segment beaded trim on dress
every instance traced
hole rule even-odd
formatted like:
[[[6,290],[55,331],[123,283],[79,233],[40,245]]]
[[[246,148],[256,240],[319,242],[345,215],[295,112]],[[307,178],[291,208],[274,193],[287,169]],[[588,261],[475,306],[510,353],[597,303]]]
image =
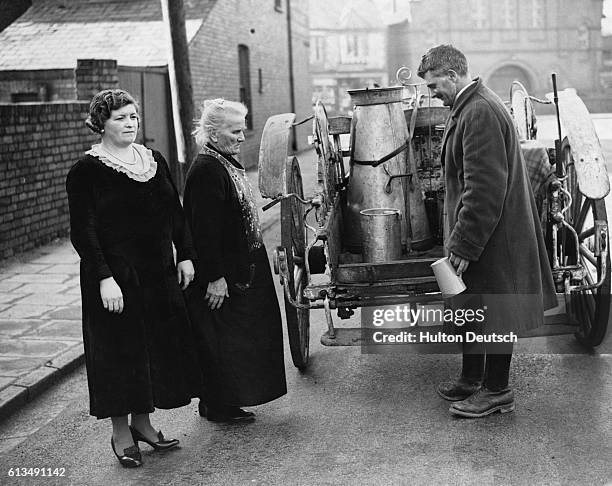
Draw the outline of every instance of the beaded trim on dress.
[[[135,181],[142,182],[146,182],[155,176],[157,169],[157,162],[154,160],[152,151],[143,145],[137,144],[132,144],[138,155],[142,158],[144,166],[141,171],[135,172],[124,166],[114,162],[105,155],[101,148],[101,144],[94,144],[86,154],[91,155],[99,159],[102,163],[115,170],[124,174]]]
[[[256,204],[251,185],[246,175],[246,171],[236,167],[228,161],[219,153],[207,147],[202,147],[202,153],[213,156],[221,163],[228,173],[236,189],[241,209],[243,226],[247,239],[249,251],[253,251],[263,246],[263,241]]]

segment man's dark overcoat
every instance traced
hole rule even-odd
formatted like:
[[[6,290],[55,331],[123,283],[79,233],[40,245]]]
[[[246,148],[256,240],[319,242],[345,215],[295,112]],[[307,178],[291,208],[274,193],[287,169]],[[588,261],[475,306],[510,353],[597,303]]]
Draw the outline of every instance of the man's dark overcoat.
[[[480,306],[486,306],[486,330],[490,332],[522,331],[543,325],[543,311],[557,305],[551,272],[534,199],[528,178],[516,130],[509,113],[500,99],[477,78],[456,100],[447,122],[443,143],[442,156],[445,167],[446,195],[445,204],[446,250],[471,261],[463,276],[469,295],[476,295]]]

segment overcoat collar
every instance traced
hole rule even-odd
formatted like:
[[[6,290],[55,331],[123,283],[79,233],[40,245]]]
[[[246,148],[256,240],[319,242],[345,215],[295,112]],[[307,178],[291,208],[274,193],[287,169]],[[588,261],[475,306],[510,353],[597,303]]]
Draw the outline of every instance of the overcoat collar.
[[[454,128],[456,124],[456,120],[460,112],[476,91],[479,90],[482,85],[482,81],[480,77],[474,79],[475,83],[464,91],[459,98],[457,103],[455,103],[448,117],[442,142],[443,152],[449,134]]]

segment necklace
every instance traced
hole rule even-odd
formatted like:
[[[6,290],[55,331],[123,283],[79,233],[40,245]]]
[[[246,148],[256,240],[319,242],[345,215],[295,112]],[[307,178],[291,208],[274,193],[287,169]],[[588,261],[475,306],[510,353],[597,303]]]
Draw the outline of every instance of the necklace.
[[[137,163],[137,153],[138,153],[134,148],[133,146],[130,146],[132,150],[132,161],[127,161],[117,156],[105,147],[102,147],[104,151],[107,154],[111,157],[116,160],[122,165],[133,165]]]

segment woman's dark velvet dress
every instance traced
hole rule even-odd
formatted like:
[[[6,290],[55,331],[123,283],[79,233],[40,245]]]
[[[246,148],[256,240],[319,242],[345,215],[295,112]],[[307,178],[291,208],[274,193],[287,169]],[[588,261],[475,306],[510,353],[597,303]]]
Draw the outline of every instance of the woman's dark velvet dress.
[[[88,154],[73,166],[67,178],[71,226],[71,240],[81,258],[81,284],[83,315],[83,332],[90,399],[90,413],[99,418],[152,412],[156,408],[174,408],[186,405],[199,393],[201,379],[183,294],[178,284],[172,246],[173,241],[177,251],[177,262],[194,258],[191,239],[177,194],[164,159],[158,152],[152,152],[158,167],[155,175],[146,182],[136,181],[101,162],[97,157]],[[99,287],[100,280],[113,276],[123,293],[124,309],[120,315],[103,309]]]
[[[253,230],[259,226],[245,219],[245,197],[241,198],[227,169],[209,151],[209,155],[200,154],[190,169],[186,184],[184,198],[185,213],[192,230],[196,252],[196,280],[187,292],[187,300],[193,327],[196,334],[205,383],[204,400],[210,406],[252,406],[268,402],[286,393],[281,316],[266,251],[260,238],[253,249]],[[220,309],[210,311],[205,299],[207,284],[224,276],[228,286],[230,297],[225,299]],[[241,171],[241,164],[226,154],[225,160]]]

